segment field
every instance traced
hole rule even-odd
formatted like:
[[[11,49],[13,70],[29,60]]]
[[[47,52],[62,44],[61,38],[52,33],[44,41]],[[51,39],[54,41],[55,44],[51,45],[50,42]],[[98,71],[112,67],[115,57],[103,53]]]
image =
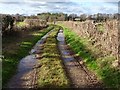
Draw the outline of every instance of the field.
[[[110,19],[106,20],[97,18],[96,20],[90,19],[92,20],[81,18],[78,22],[68,15],[67,19],[64,14],[51,14],[47,13],[47,14],[43,13],[36,16],[21,17],[24,19],[12,23],[11,21],[13,20],[12,16],[5,17],[3,21],[2,40],[2,47],[3,51],[2,53],[4,57],[2,60],[2,84],[3,88],[24,88],[28,89],[31,88],[35,89],[48,88],[48,89],[55,88],[105,88],[116,90],[120,88],[120,77],[119,54],[119,44],[118,23],[119,23],[117,19]],[[63,39],[59,40],[57,39],[58,37]],[[12,20],[6,20],[11,19]],[[44,21],[43,19],[44,16]]]

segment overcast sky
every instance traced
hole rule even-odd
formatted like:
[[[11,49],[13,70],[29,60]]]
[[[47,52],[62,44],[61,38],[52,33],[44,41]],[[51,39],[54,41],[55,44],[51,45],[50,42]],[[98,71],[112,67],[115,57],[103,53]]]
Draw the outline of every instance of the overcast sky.
[[[5,14],[16,14],[16,13],[29,15],[34,14],[45,12],[59,12],[57,13],[61,12],[69,14],[71,13],[75,13],[79,15],[80,14],[84,13],[88,14],[103,13],[109,13],[113,14],[114,13],[118,13],[118,1],[120,0],[0,0],[0,13]]]

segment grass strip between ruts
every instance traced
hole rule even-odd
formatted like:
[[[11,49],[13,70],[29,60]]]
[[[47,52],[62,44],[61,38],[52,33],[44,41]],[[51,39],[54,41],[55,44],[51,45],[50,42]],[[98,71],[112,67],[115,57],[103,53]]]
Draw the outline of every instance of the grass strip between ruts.
[[[39,68],[39,72],[38,75],[39,73],[38,77],[39,75],[38,80],[38,88],[65,88],[69,87],[69,82],[68,78],[67,78],[63,67],[64,67],[61,58],[60,60],[60,55],[57,47],[57,43],[56,36],[59,29],[59,27],[54,27],[56,28],[52,31],[47,39],[45,45],[44,43],[43,55],[42,53],[43,58],[39,60],[39,62],[37,63],[41,64],[41,67]]]

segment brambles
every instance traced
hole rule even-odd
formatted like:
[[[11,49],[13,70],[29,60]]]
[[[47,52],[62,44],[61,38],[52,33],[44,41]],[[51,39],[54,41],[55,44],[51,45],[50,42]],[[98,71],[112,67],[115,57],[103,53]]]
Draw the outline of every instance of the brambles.
[[[16,31],[22,31],[20,32],[25,31],[38,29],[42,29],[48,26],[46,21],[45,21],[38,19],[35,18],[33,20],[31,16],[31,18],[26,18],[23,16],[18,16],[7,15],[3,15],[2,18],[2,30],[3,36],[14,36],[13,32],[14,33],[18,34],[16,33],[19,33]],[[20,17],[23,19],[21,20],[20,21]]]
[[[93,46],[101,51],[103,55],[101,55],[101,56],[112,55],[117,58],[118,52],[117,53],[118,49],[118,27],[117,29],[118,25],[118,21],[116,20],[113,20],[109,21],[101,23],[97,23],[95,24],[91,22],[93,21],[77,22],[71,22],[73,21],[65,22],[60,22],[64,25],[70,28],[71,28],[71,30],[75,32],[78,36],[85,38],[88,38],[91,43]]]
[[[47,22],[39,19],[25,19],[24,21],[29,27],[38,26],[45,27],[47,24]]]

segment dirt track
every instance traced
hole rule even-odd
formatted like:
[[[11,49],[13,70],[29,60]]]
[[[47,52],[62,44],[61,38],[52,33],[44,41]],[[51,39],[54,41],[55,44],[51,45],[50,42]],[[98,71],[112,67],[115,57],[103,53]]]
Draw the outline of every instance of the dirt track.
[[[83,64],[80,58],[81,57],[77,57],[76,59],[75,55],[69,47],[65,42],[59,42],[58,45],[61,55],[61,57],[64,62],[65,68],[67,72],[68,75],[67,76],[69,77],[73,88],[100,88],[102,87],[101,84],[95,75],[86,68]],[[38,42],[31,51],[29,56],[27,56],[21,60],[21,61],[18,67],[18,73],[14,76],[13,77],[8,84],[8,87],[11,88],[36,88],[37,86],[37,72],[38,72],[37,68],[39,68],[36,63],[38,57],[36,57],[37,53],[39,53],[42,47],[42,45],[45,41],[45,40],[49,34],[48,34],[45,36],[39,41]],[[41,46],[41,48],[39,47],[38,49],[38,46]]]

